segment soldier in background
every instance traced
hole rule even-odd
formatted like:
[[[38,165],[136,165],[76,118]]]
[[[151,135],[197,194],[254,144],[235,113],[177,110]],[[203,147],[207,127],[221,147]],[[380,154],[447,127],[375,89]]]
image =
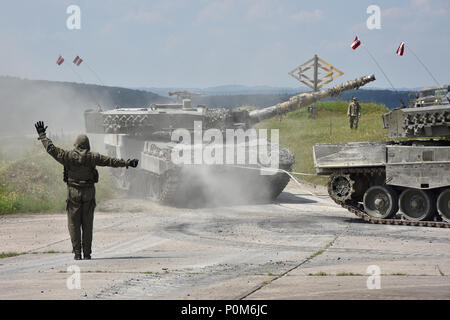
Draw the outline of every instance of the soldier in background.
[[[350,129],[354,129],[353,128],[357,129],[358,127],[359,118],[361,117],[361,107],[358,102],[356,97],[353,97],[353,102],[349,103],[347,115],[349,118]]]
[[[46,128],[43,122],[39,121],[35,125],[39,138],[47,151],[53,158],[64,166],[64,180],[67,184],[68,188],[67,208],[68,216],[68,227],[71,239],[73,250],[75,260],[81,260],[81,250],[85,259],[91,259],[91,251],[94,211],[96,205],[95,196],[95,188],[94,183],[98,182],[98,172],[95,166],[124,167],[137,167],[138,163],[137,159],[127,160],[112,158],[96,153],[90,151],[90,144],[87,135],[79,135],[74,143],[75,149],[68,151],[64,150],[53,145],[52,141],[46,136]]]

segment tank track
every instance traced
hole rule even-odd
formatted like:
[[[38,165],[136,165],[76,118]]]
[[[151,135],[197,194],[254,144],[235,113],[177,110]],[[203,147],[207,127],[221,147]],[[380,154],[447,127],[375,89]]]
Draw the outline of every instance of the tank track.
[[[146,177],[147,177],[149,183],[153,182],[157,182],[154,186],[149,186],[146,192],[146,197],[153,201],[154,201],[166,204],[174,203],[178,200],[179,196],[179,183],[180,179],[179,174],[176,170],[169,170],[161,176],[154,173],[148,173]],[[150,188],[155,187],[159,189],[157,193],[150,193]]]
[[[351,200],[343,201],[336,199],[330,194],[330,198],[334,200],[334,202],[365,221],[366,222],[374,224],[397,225],[415,226],[432,227],[446,228],[450,228],[450,222],[440,221],[417,221],[407,220],[402,218],[392,219],[385,219],[372,217],[367,214],[364,210],[363,205]],[[385,172],[384,168],[357,168],[353,169],[346,169],[340,173],[347,174],[353,174],[358,173],[374,175],[377,174],[381,174]],[[333,173],[330,177],[328,184],[328,188],[330,189],[330,185],[331,179],[334,175]]]
[[[202,185],[195,185],[195,178],[193,182],[192,177],[184,176],[182,171],[178,169],[172,169],[160,176],[152,173],[147,174],[147,178],[151,180],[156,179],[160,180],[159,186],[160,190],[156,196],[147,196],[150,200],[169,205],[179,205],[188,202],[197,203],[206,202],[207,195],[202,193]],[[270,190],[267,196],[272,200],[278,197],[280,193],[284,190],[290,179],[289,175],[283,172],[281,172],[274,175],[260,176],[258,174],[258,180],[257,184],[270,185]],[[144,194],[150,194],[149,188]],[[256,199],[258,194],[254,194]],[[199,192],[194,194],[191,192]],[[253,169],[251,172],[254,173]]]

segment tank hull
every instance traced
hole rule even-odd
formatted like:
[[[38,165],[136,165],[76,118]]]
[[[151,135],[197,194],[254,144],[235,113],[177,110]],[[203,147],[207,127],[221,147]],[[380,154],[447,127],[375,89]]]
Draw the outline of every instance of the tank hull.
[[[379,219],[394,222],[396,218],[403,218],[407,221],[437,223],[436,226],[448,226],[450,221],[449,209],[450,203],[445,198],[450,188],[450,142],[439,140],[420,140],[416,141],[390,142],[364,142],[352,143],[318,144],[313,147],[314,163],[317,173],[323,175],[329,175],[328,191],[331,198],[339,204],[347,207],[360,214],[366,214],[369,219]],[[390,201],[391,206],[387,205]]]
[[[139,139],[125,135],[116,135],[110,134],[105,136],[105,145],[109,156],[124,158],[129,158],[140,152],[139,168],[132,171],[124,169],[111,171],[119,188],[127,191],[134,195],[148,198],[154,201],[169,204],[183,206],[202,206],[210,204],[218,205],[223,204],[238,204],[273,200],[281,193],[289,181],[289,176],[285,171],[290,171],[295,159],[291,151],[286,148],[280,147],[279,152],[280,156],[277,168],[266,167],[249,162],[251,150],[248,146],[245,151],[246,162],[234,164],[222,163],[218,164],[196,163],[193,158],[191,163],[175,163],[171,158],[171,154],[179,143]],[[197,151],[205,152],[205,146],[194,146],[186,146],[185,150],[192,150],[192,155]],[[224,155],[230,148],[236,150],[236,145],[230,144],[224,144],[220,146]],[[270,142],[263,140],[257,145],[266,144],[270,149]]]

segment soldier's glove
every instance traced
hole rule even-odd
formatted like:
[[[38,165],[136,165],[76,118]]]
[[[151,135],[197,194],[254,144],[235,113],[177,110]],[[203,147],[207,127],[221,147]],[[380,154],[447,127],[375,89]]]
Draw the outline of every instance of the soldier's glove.
[[[128,159],[126,163],[127,163],[126,166],[127,169],[130,166],[134,168],[136,168],[138,164],[139,160],[137,159],[131,159],[133,160]]]
[[[46,130],[48,126],[45,126],[44,128],[44,122],[42,121],[38,121],[35,125],[36,130],[38,134],[45,133]]]

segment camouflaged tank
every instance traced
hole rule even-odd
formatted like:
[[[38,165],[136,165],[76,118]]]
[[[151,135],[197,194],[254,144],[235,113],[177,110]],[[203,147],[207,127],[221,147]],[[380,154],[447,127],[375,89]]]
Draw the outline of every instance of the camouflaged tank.
[[[384,142],[369,142],[322,144],[315,145],[313,151],[315,167],[318,174],[329,175],[328,191],[331,198],[336,202],[367,221],[379,223],[450,227],[450,104],[441,98],[440,103],[421,107],[414,103],[407,107],[398,108],[382,115],[383,128],[388,130],[388,137],[394,141]]]
[[[147,108],[123,108],[105,111],[85,111],[86,129],[88,133],[105,134],[104,141],[108,155],[121,158],[136,158],[140,160],[138,170],[123,170],[118,173],[113,171],[120,187],[145,196],[155,201],[178,205],[196,204],[215,199],[226,203],[260,199],[275,199],[283,190],[289,181],[289,173],[295,160],[291,151],[272,142],[251,128],[253,124],[272,117],[307,106],[321,99],[338,94],[346,90],[358,88],[375,79],[374,75],[363,77],[314,93],[303,93],[292,97],[287,101],[274,106],[252,111],[226,108],[209,109],[203,106],[192,107],[190,99],[183,99],[180,103],[166,104],[154,104]],[[240,139],[244,132],[244,139]]]

